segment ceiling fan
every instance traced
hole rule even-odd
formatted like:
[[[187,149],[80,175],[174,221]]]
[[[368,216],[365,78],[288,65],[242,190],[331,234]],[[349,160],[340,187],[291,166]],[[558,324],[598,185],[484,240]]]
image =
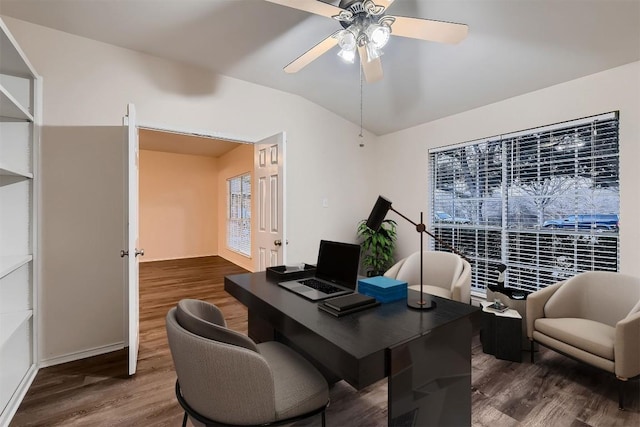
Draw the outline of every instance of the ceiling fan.
[[[468,25],[416,18],[386,15],[385,11],[395,0],[340,0],[339,7],[318,0],[265,0],[270,2],[335,19],[342,25],[343,29],[335,32],[304,53],[285,67],[284,71],[288,73],[296,73],[338,44],[341,49],[338,55],[348,62],[354,62],[357,49],[365,78],[368,83],[379,81],[383,76],[380,56],[391,35],[445,43],[456,44],[465,38],[468,32]]]

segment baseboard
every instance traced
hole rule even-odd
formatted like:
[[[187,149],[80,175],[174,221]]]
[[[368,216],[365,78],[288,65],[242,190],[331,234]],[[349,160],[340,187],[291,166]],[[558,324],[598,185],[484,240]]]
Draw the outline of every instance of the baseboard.
[[[29,369],[11,398],[4,409],[0,414],[0,426],[8,426],[18,409],[37,374],[38,370],[34,363]]]
[[[216,253],[217,254],[209,254],[197,255],[185,256],[166,258],[148,258],[142,257],[139,261],[140,263],[144,263],[160,261],[166,261],[179,260],[195,258],[209,257],[216,256],[220,256],[220,255]]]
[[[94,348],[51,358],[41,360],[39,364],[39,368],[42,368],[57,365],[91,357],[123,349],[125,346],[125,342],[121,342],[113,344]]]

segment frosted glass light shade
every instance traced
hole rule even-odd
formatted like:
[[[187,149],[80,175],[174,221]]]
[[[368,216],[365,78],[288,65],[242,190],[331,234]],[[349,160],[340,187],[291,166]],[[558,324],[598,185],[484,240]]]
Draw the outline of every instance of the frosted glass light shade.
[[[391,32],[389,27],[387,26],[375,24],[371,24],[366,30],[367,35],[370,43],[374,45],[376,49],[380,49],[386,45],[389,40]]]
[[[344,60],[346,62],[350,63],[354,63],[355,59],[355,49],[353,50],[348,50],[342,49],[338,54],[338,56]]]
[[[346,29],[341,31],[338,35],[338,45],[342,50],[351,51],[355,50],[356,46],[356,36],[351,30]]]

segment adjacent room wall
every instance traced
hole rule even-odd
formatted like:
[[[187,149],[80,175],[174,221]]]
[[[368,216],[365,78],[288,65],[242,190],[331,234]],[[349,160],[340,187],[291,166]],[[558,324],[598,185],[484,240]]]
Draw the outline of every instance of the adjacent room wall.
[[[71,127],[121,126],[128,102],[135,105],[139,123],[155,128],[180,130],[237,140],[254,141],[285,131],[287,148],[285,188],[287,193],[287,233],[289,261],[314,260],[317,256],[318,241],[322,238],[354,241],[357,221],[368,214],[374,193],[368,189],[373,136],[365,132],[366,147],[359,147],[359,127],[298,96],[215,74],[209,71],[106,44],[3,16],[5,22],[35,68],[43,77],[44,126]],[[59,198],[85,177],[74,172],[68,163],[83,165],[94,163],[121,174],[125,157],[113,158],[102,156],[100,150],[80,150],[64,164],[69,170],[59,171],[51,156],[63,155],[45,133],[42,138],[42,181],[46,195],[41,206],[42,219],[41,240],[51,242],[42,252],[39,350],[41,362],[50,363],[80,358],[124,345],[125,302],[122,268],[119,252],[124,246],[122,241],[124,212],[113,212],[119,220],[101,223],[103,214],[92,209],[102,203],[105,193],[123,194],[123,181],[100,181],[101,187],[61,206],[57,205]],[[89,133],[71,137],[67,144],[108,143],[93,136]],[[96,300],[108,309],[96,324],[93,305]],[[54,251],[74,254],[73,264],[63,261]],[[60,223],[70,223],[62,239],[55,227]],[[82,248],[101,246],[102,258]],[[92,234],[85,234],[71,219],[92,229]],[[116,136],[108,144],[121,143]],[[323,207],[322,199],[327,199],[329,207]],[[53,181],[53,173],[62,175]],[[109,207],[124,209],[122,204]]]
[[[218,244],[218,254],[222,257],[250,271],[254,269],[254,263],[252,258],[231,250],[227,248],[226,239],[227,201],[227,179],[247,173],[253,174],[254,160],[254,146],[250,144],[239,145],[239,146],[222,156],[218,158],[218,166],[217,189],[219,196],[219,202],[217,206],[217,215],[219,219],[217,228]],[[252,198],[252,230],[255,230],[255,205]],[[252,183],[252,196],[256,194]]]
[[[220,204],[217,181],[218,171],[218,159],[210,157],[141,150],[139,156],[139,247],[146,251],[140,262],[218,255],[218,208]]]
[[[637,261],[640,248],[640,203],[637,184],[640,180],[640,169],[638,162],[640,155],[640,61],[472,110],[381,137],[376,141],[376,181],[380,191],[391,199],[395,208],[417,220],[420,210],[428,212],[428,148],[444,146],[617,110],[620,111],[620,236],[621,272],[640,276],[640,265]],[[410,225],[399,219],[399,230],[397,257],[403,257],[419,249],[418,238]]]

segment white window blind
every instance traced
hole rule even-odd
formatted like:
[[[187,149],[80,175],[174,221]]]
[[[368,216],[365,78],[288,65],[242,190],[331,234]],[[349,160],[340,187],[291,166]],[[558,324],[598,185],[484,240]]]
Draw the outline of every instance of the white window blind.
[[[529,290],[539,289],[583,271],[596,270],[619,271],[619,161],[617,112],[600,115],[429,151],[431,174],[430,187],[432,212],[431,227],[434,233],[463,253],[472,261],[472,290],[483,294],[486,285],[497,280],[496,265],[501,262],[508,266],[506,278],[508,286]],[[447,250],[434,242],[435,250]]]
[[[250,257],[251,251],[251,174],[246,174],[228,179],[228,207],[227,230],[227,245],[230,249],[241,253]]]

